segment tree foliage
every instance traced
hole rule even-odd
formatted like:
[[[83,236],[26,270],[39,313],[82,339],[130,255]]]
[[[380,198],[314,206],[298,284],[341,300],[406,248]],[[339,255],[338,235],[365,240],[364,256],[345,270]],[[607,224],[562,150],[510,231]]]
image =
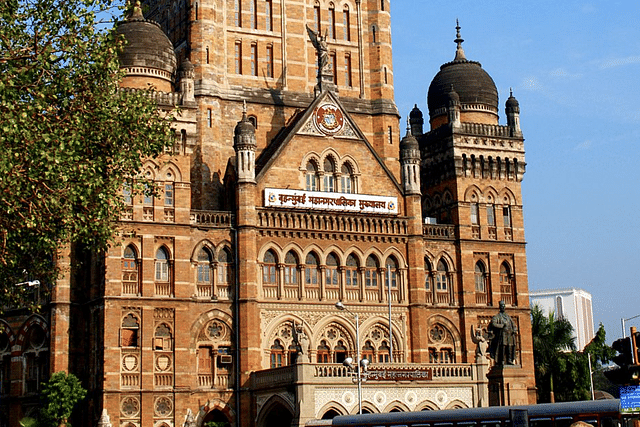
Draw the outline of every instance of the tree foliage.
[[[591,356],[592,370],[596,371],[601,368],[602,363],[607,363],[615,353],[612,349],[605,344],[606,333],[602,323],[591,342],[581,351],[577,351],[573,336],[573,328],[567,319],[557,318],[553,312],[545,315],[538,306],[533,306],[531,313],[536,383],[538,390],[538,402],[549,402],[551,398],[551,393],[555,394],[555,401],[565,401],[586,400],[591,398],[590,384],[589,355]]]
[[[15,298],[17,289],[13,284],[29,280],[52,283],[58,272],[55,266],[56,248],[71,242],[81,242],[92,247],[104,248],[114,235],[116,222],[124,208],[121,193],[122,184],[140,170],[143,158],[154,157],[173,141],[169,119],[162,116],[154,102],[142,91],[118,91],[120,76],[117,54],[124,44],[110,28],[100,24],[96,17],[99,12],[113,9],[115,0],[1,0],[0,5],[0,140],[2,151],[0,162],[0,281],[6,288],[1,294]]]
[[[69,426],[68,421],[76,404],[86,396],[86,390],[82,387],[80,382],[76,376],[62,372],[57,372],[52,375],[48,381],[44,384],[42,394],[44,400],[44,404],[40,413],[40,419],[38,423],[39,427],[57,427],[61,423],[65,423]]]

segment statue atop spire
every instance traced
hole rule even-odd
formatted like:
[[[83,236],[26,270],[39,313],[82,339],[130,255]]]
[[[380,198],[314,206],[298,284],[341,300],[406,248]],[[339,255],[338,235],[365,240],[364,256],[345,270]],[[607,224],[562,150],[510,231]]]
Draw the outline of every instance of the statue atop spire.
[[[466,57],[464,51],[462,47],[462,44],[465,40],[461,38],[459,22],[457,18],[456,20],[456,38],[454,41],[457,45],[456,54],[454,60],[455,61],[466,61]]]

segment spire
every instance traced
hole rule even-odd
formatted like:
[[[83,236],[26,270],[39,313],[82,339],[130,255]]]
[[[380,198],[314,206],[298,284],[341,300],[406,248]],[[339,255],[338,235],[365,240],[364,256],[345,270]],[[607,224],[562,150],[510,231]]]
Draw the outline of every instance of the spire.
[[[457,18],[456,20],[456,39],[453,41],[457,44],[456,53],[454,60],[455,61],[465,61],[466,57],[464,51],[462,47],[462,44],[465,40],[461,38],[459,22]]]

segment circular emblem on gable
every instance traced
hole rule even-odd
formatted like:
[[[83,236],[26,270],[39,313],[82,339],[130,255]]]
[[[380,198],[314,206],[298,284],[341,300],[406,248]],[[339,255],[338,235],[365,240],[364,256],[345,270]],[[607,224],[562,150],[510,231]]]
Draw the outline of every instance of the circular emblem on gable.
[[[316,125],[320,131],[326,134],[334,134],[340,131],[344,124],[344,117],[342,113],[335,105],[329,104],[323,104],[315,110],[315,121]]]

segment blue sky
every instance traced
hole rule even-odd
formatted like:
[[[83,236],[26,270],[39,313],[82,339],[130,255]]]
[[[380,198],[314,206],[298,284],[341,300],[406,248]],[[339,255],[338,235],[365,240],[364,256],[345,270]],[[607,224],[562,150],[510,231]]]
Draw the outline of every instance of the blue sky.
[[[453,59],[455,51],[455,21],[459,19],[467,58],[478,61],[493,78],[499,91],[501,124],[505,124],[504,103],[512,87],[521,109],[521,125],[525,138],[527,169],[523,184],[523,193],[530,290],[577,287],[592,293],[595,327],[601,322],[605,325],[608,343],[622,335],[621,320],[640,314],[640,229],[637,216],[640,211],[640,4],[636,1],[595,2],[563,1],[433,1],[391,0],[395,96],[403,123],[415,102],[427,116],[426,95],[430,83],[442,64]],[[640,317],[626,323],[640,328]]]

